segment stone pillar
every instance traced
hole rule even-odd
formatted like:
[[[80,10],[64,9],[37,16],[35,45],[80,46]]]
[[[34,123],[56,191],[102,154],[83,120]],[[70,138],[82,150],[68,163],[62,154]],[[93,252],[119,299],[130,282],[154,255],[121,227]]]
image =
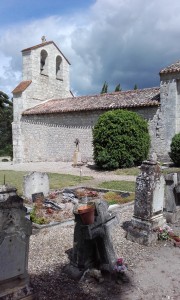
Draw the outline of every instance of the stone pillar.
[[[163,215],[164,189],[164,177],[161,175],[160,168],[156,161],[144,161],[141,166],[141,174],[137,177],[136,182],[135,202],[134,207],[134,215],[131,221],[131,225],[128,230],[127,239],[143,244],[148,245],[157,239],[157,235],[154,231],[155,228],[162,226],[165,222]]]
[[[31,234],[31,221],[25,218],[26,213],[26,209],[23,205],[23,199],[19,197],[16,193],[16,189],[5,185],[0,187],[0,299],[4,300],[9,299],[13,300],[22,299],[34,299],[32,296],[32,290],[29,284],[29,277],[27,272],[28,264],[29,238]]]

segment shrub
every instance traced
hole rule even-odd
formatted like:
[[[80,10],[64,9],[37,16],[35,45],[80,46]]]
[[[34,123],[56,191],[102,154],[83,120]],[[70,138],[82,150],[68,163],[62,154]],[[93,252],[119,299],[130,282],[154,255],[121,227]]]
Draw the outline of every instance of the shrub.
[[[180,133],[177,134],[176,133],[172,139],[171,146],[170,144],[171,152],[169,154],[170,157],[176,166],[180,166]]]
[[[145,159],[146,159],[149,151],[150,143],[150,139],[147,122],[140,116],[137,113],[125,110],[117,110],[113,111],[109,111],[100,116],[93,130],[93,135],[94,157],[95,162],[100,168],[105,169],[114,169],[118,168],[131,167],[139,164]]]

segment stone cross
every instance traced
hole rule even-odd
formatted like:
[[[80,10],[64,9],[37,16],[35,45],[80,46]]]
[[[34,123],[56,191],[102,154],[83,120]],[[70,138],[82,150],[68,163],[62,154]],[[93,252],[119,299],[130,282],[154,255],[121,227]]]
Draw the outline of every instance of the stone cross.
[[[43,35],[41,39],[42,43],[45,43],[46,41],[45,35],[44,37]]]

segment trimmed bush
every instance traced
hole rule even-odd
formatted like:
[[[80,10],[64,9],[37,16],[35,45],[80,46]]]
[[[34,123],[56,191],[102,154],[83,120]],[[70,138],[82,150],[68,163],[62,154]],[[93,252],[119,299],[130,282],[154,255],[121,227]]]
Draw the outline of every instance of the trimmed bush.
[[[171,146],[170,144],[171,150],[171,152],[169,154],[170,158],[171,158],[175,165],[179,167],[180,165],[180,133],[177,134],[176,133],[172,139]]]
[[[147,122],[140,116],[137,113],[125,110],[116,110],[112,111],[109,111],[100,116],[93,130],[93,135],[94,157],[95,162],[100,168],[105,169],[114,169],[119,168],[130,167],[141,164],[144,159],[146,159],[149,151],[150,143],[150,138],[148,130],[148,126]]]

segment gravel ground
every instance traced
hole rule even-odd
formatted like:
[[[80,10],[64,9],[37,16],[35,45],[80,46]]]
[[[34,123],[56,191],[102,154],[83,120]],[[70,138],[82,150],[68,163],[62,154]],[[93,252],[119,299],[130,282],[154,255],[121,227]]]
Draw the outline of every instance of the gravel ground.
[[[180,271],[179,267],[180,263],[180,248],[174,247],[171,242],[157,242],[156,245],[148,247],[133,243],[125,238],[126,232],[123,228],[122,224],[131,220],[133,209],[133,205],[126,205],[116,213],[119,219],[119,225],[114,227],[112,231],[114,246],[118,257],[123,257],[128,266],[127,277],[127,282],[120,281],[118,285],[115,280],[109,276],[104,276],[104,282],[100,283],[91,277],[85,276],[83,281],[72,280],[64,271],[64,267],[69,263],[69,253],[73,246],[73,237],[74,225],[64,227],[56,226],[42,229],[37,233],[31,236],[30,241],[29,266],[29,271],[32,285],[39,296],[40,300],[47,299],[51,300],[65,299],[108,300],[112,300],[121,299],[125,300],[164,299],[171,299],[176,300],[180,299]],[[180,228],[180,224],[176,224],[176,233]]]
[[[109,276],[104,276],[104,282],[100,283],[93,278],[86,276],[82,282],[71,279],[64,271],[64,267],[69,263],[69,254],[73,246],[73,239],[74,225],[56,226],[42,229],[34,234],[30,238],[29,265],[29,273],[34,291],[38,293],[40,300],[64,300],[68,299],[97,300],[160,300],[165,299],[176,300],[180,300],[180,248],[174,246],[172,242],[157,242],[155,245],[147,247],[128,241],[125,236],[126,232],[123,225],[130,221],[133,213],[133,205],[125,205],[122,209],[116,211],[120,221],[112,230],[114,246],[118,257],[123,257],[128,266],[127,277],[127,282],[120,282],[117,284],[114,279]],[[34,171],[63,173],[66,174],[80,175],[80,168],[73,168],[71,163],[59,162],[55,163],[51,162],[49,163],[30,163],[13,165],[12,163],[0,163],[0,170]],[[88,166],[82,166],[82,176],[93,176],[95,180],[126,180],[135,181],[136,176],[122,176],[116,175],[112,172],[99,172]],[[180,234],[180,221],[171,226],[176,233]]]

